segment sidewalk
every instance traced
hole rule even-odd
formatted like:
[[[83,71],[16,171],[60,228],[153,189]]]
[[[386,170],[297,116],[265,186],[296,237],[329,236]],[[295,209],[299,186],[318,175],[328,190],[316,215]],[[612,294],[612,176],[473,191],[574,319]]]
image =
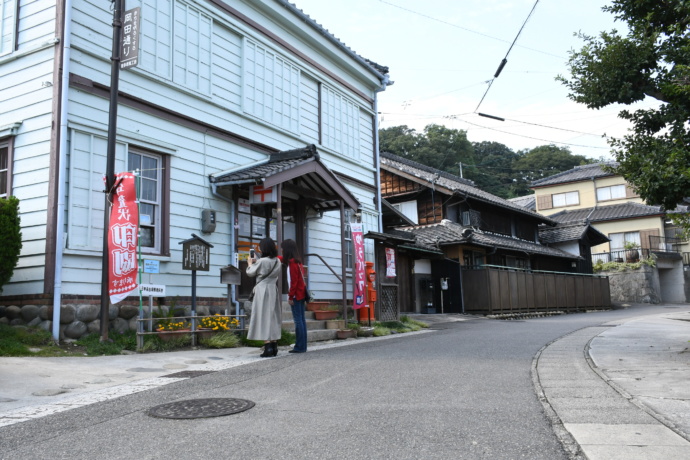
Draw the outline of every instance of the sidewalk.
[[[644,459],[690,459],[690,313],[685,305],[680,310],[668,313],[581,329],[546,346],[534,359],[533,376],[538,394],[557,434],[573,458],[587,458],[591,460]]]

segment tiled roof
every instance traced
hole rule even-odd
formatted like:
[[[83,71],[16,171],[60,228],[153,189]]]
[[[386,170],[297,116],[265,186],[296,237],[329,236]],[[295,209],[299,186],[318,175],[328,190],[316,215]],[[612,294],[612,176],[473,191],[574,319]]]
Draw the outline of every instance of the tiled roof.
[[[607,176],[614,176],[615,174],[602,170],[602,165],[615,166],[618,164],[614,162],[610,162],[608,163],[599,163],[577,166],[573,169],[555,174],[551,176],[536,180],[531,183],[531,187],[539,187],[580,181]]]
[[[528,195],[509,199],[507,200],[516,204],[532,211],[536,211],[536,201],[535,194]]]
[[[379,74],[380,77],[388,73],[389,68],[368,59],[364,58],[355,52],[348,46],[335,36],[328,30],[291,2],[286,0],[276,0],[285,7],[304,19],[305,23],[317,30],[322,35],[328,39],[347,54],[349,54],[362,65]]]
[[[250,165],[246,168],[238,169],[226,173],[221,172],[210,175],[210,183],[217,183],[231,184],[242,183],[248,183],[254,181],[259,182],[264,178],[295,167],[308,161],[319,160],[319,154],[313,144],[303,148],[271,154],[267,162],[263,161],[257,162],[255,166]]]
[[[571,210],[565,210],[555,214],[550,215],[551,219],[558,222],[584,222],[588,221],[593,223],[605,221],[618,220],[623,220],[633,218],[652,216],[662,216],[664,213],[660,206],[650,206],[638,203],[629,202],[619,204]]]
[[[403,229],[416,235],[417,243],[433,248],[450,245],[463,244],[525,252],[532,254],[567,258],[572,259],[577,257],[562,250],[515,238],[477,231],[448,220],[444,220],[440,223]]]
[[[605,243],[609,241],[607,237],[590,225],[584,222],[578,222],[576,223],[559,223],[556,227],[542,226],[539,227],[539,238],[542,243],[547,244],[551,244],[572,241],[579,241],[587,234],[589,241],[592,246]]]
[[[432,183],[436,186],[442,187],[454,192],[513,211],[535,218],[542,222],[553,223],[550,218],[537,213],[512,202],[486,192],[477,188],[471,180],[465,179],[454,175],[398,156],[387,152],[381,152],[380,156],[380,160],[382,167],[388,167],[409,174],[422,180],[426,185],[430,187]]]

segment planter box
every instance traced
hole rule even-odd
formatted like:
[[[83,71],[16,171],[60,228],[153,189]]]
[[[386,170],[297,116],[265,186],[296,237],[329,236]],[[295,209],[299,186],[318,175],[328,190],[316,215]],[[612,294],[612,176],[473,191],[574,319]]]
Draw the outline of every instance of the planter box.
[[[436,308],[434,307],[426,307],[422,309],[422,313],[427,314],[435,314],[436,312]]]
[[[196,334],[198,339],[208,339],[210,338],[218,332],[210,328],[198,328]]]
[[[184,337],[187,333],[191,332],[191,329],[184,329],[176,331],[164,331],[157,329],[158,336],[161,340],[165,341],[169,341],[175,338],[179,338]]]
[[[337,338],[340,339],[354,338],[357,334],[357,330],[343,329],[342,329],[337,331]]]
[[[361,337],[372,337],[373,335],[374,328],[372,327],[362,327],[357,331],[357,335]]]
[[[329,306],[331,302],[321,301],[315,301],[307,303],[306,308],[307,311],[320,311]]]
[[[339,315],[339,311],[320,310],[322,311],[313,311],[315,319],[318,320],[329,320],[334,319]]]
[[[346,324],[345,320],[340,320],[335,319],[331,320],[327,320],[326,323],[326,329],[344,329]]]

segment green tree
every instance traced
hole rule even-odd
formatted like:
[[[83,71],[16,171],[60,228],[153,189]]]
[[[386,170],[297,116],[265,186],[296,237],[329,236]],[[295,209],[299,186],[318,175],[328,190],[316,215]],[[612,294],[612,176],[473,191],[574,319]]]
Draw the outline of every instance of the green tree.
[[[419,133],[405,126],[398,126],[379,130],[379,142],[381,151],[385,151],[452,174],[459,175],[459,162],[470,164],[474,163],[472,144],[468,140],[465,131],[452,129],[440,125],[432,124],[425,127],[423,133]]]
[[[623,138],[609,141],[619,165],[616,169],[648,203],[663,204],[668,209],[673,209],[682,199],[690,194],[690,80],[690,3],[686,0],[613,0],[611,5],[602,9],[628,25],[627,35],[621,35],[617,31],[603,32],[597,37],[578,34],[586,42],[581,50],[571,52],[569,63],[570,78],[558,77],[570,90],[569,98],[595,109],[618,103],[628,105],[650,97],[660,102],[658,108],[620,111],[619,116],[632,122],[632,127]]]
[[[2,287],[11,279],[15,267],[22,247],[22,236],[20,231],[19,200],[15,197],[10,197],[6,198],[0,198],[0,294],[3,290]]]
[[[519,195],[516,186],[519,177],[514,174],[512,164],[520,157],[517,153],[503,144],[496,142],[485,141],[473,144],[475,160],[475,165],[463,165],[464,177],[472,179],[480,189],[503,198],[511,198]],[[527,188],[523,194],[530,193]]]
[[[519,158],[513,164],[513,168],[529,181],[535,180],[574,168],[576,166],[586,164],[592,161],[581,155],[573,155],[568,147],[561,147],[551,144],[536,147],[531,149],[525,149],[518,152]]]

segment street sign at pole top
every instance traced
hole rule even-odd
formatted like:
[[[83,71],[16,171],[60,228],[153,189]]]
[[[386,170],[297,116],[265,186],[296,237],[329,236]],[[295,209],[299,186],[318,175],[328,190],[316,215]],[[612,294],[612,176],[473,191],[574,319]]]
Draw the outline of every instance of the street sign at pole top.
[[[122,16],[122,36],[120,45],[121,51],[120,69],[126,69],[136,67],[138,64],[139,53],[140,17],[140,7],[136,7],[126,11]]]
[[[193,238],[180,242],[183,246],[183,256],[182,261],[184,270],[201,271],[210,271],[210,249],[214,246],[192,233]]]

